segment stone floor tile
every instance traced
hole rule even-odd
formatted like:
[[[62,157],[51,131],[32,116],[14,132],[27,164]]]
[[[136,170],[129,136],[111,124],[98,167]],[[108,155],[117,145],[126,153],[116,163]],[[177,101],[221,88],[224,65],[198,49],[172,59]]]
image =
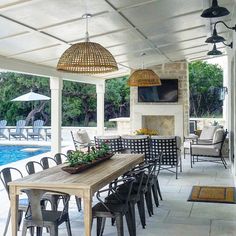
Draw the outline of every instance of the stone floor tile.
[[[213,220],[211,226],[210,236],[236,236],[236,221],[217,220]]]

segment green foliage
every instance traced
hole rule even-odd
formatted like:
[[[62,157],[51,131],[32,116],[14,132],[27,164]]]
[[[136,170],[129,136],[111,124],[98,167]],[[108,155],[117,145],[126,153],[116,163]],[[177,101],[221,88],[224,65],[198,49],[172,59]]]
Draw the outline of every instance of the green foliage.
[[[197,61],[189,64],[189,73],[190,95],[190,117],[212,117],[217,116],[222,113],[222,102],[219,98],[219,88],[223,86],[223,72],[222,68],[217,65],[209,64],[204,61]]]
[[[64,81],[63,85],[63,125],[69,126],[72,125],[76,125],[81,124],[82,119],[84,121],[82,125],[84,126],[88,126],[90,120],[95,120],[96,118],[96,89],[95,85],[92,85],[72,82],[68,81]]]
[[[84,152],[79,150],[69,153],[68,158],[67,156],[67,161],[71,167],[82,164],[87,164],[99,158],[103,158],[107,154],[109,153],[109,148],[107,144],[102,144],[100,148],[98,149],[93,148],[91,152],[87,153]]]
[[[0,75],[0,119],[5,119],[8,121],[8,125],[15,125],[17,119],[25,119],[28,114],[32,109],[32,106],[39,106],[40,101],[28,102],[12,102],[11,100],[18,96],[28,93],[32,89],[34,92],[43,94],[50,97],[49,79],[47,78],[32,76],[30,75],[18,74],[10,72],[2,72]],[[44,110],[45,114],[50,114],[50,102],[48,102]],[[42,118],[40,114],[35,119]]]
[[[2,72],[0,75],[0,119],[5,119],[8,121],[8,125],[15,125],[16,121],[20,119],[26,119],[27,115],[31,112],[33,107],[38,107],[41,105],[41,101],[27,102],[12,102],[11,99],[29,92],[32,90],[37,93],[43,94],[50,97],[50,93],[49,78],[38,77],[30,75],[20,74],[9,72]],[[97,110],[96,106],[97,102],[96,89],[95,85],[85,84],[68,81],[63,81],[62,100],[62,125],[67,126],[96,126],[96,116]],[[127,78],[121,78],[119,79],[112,79],[106,82],[105,105],[105,119],[108,119],[121,116],[129,116],[129,88],[126,84]],[[50,125],[50,101],[48,101],[42,111],[35,115],[34,119],[41,119],[45,120],[45,115],[48,119],[46,125]]]
[[[126,77],[122,77],[124,78],[115,79],[111,79],[106,81],[105,105],[105,119],[108,120],[111,118],[122,117],[128,117],[130,112],[129,108],[130,104],[130,89],[127,83],[128,78]]]

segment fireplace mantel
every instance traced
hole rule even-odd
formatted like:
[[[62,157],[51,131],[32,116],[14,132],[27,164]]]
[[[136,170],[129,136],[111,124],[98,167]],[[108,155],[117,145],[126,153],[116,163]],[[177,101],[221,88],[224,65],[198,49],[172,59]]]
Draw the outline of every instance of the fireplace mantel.
[[[131,125],[132,127],[131,126],[132,131],[134,131],[143,127],[143,117],[148,116],[173,116],[174,118],[174,131],[173,135],[181,136],[179,137],[183,138],[184,135],[183,130],[184,121],[183,116],[183,105],[174,105],[168,104],[167,106],[163,104],[159,105],[138,105],[138,104],[133,107],[133,115],[132,119],[133,121]],[[158,131],[158,126],[157,129]]]

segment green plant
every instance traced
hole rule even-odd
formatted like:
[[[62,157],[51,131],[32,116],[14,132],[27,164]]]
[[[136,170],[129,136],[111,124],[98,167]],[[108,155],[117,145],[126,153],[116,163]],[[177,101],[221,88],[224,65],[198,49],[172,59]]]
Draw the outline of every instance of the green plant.
[[[105,155],[109,153],[109,148],[107,144],[102,144],[100,148],[98,149],[92,148],[92,151],[88,153],[86,153],[82,151],[78,150],[70,153],[68,156],[67,161],[69,164],[69,166],[73,167],[77,165],[86,164],[90,163],[94,160],[104,157]]]

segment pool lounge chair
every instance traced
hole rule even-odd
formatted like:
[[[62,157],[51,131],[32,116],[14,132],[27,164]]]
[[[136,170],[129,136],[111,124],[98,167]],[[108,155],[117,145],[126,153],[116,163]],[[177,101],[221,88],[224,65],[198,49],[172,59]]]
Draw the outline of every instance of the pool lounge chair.
[[[24,133],[25,126],[26,122],[25,120],[19,120],[18,122],[17,120],[16,127],[17,128],[8,128],[9,132],[9,141],[11,137],[11,136],[15,138],[16,139],[20,139],[21,141],[22,136],[25,140],[26,138],[26,137]],[[10,131],[13,129],[15,129],[15,131]]]
[[[5,120],[0,120],[0,138],[3,138],[8,139],[8,136],[4,133],[6,129],[7,121]]]
[[[44,124],[44,121],[42,120],[35,120],[33,124],[33,127],[28,129],[27,130],[27,141],[30,138],[35,139],[36,137],[39,141],[40,137],[42,139],[44,139],[43,135],[41,133],[42,128]]]

